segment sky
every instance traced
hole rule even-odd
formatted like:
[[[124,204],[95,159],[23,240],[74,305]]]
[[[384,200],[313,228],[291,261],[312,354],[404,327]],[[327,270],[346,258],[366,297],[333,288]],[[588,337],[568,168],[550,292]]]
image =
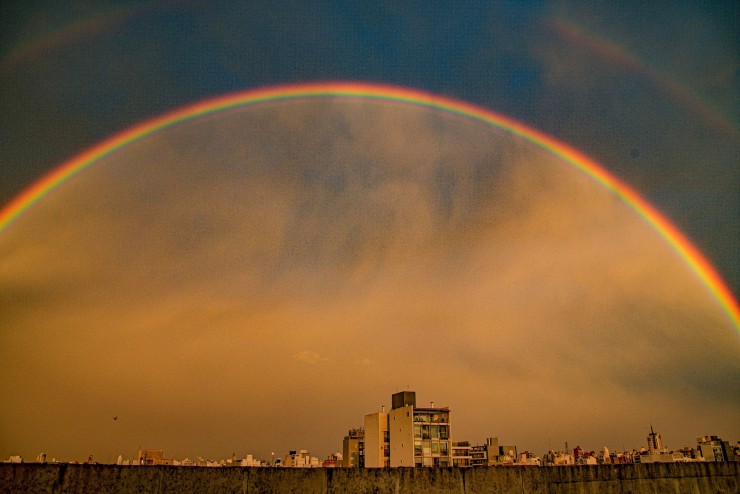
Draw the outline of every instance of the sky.
[[[419,400],[450,406],[455,416],[455,440],[483,441],[489,434],[540,454],[567,441],[589,449],[642,447],[651,422],[671,448],[692,445],[696,436],[715,433],[733,442],[740,438],[738,333],[683,260],[632,209],[560,159],[503,131],[457,115],[398,103],[337,100],[274,103],[214,114],[154,134],[112,153],[51,193],[0,234],[0,368],[7,405],[0,414],[0,454],[81,459],[132,456],[139,446],[165,449],[172,457],[262,455],[304,448],[321,457],[340,448],[342,436],[402,389],[416,389]],[[738,294],[738,110],[737,7],[733,2],[695,3],[503,2],[417,4],[300,3],[284,6],[149,2],[5,3],[0,18],[0,204],[4,204],[62,163],[114,134],[182,106],[234,92],[289,83],[350,80],[405,87],[459,99],[517,120],[586,154],[645,198],[694,242]]]

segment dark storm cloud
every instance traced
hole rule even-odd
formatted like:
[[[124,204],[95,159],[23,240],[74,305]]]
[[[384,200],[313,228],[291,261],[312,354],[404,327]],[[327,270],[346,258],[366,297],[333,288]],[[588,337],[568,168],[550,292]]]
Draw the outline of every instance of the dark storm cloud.
[[[518,118],[592,155],[656,204],[708,254],[737,293],[738,279],[738,174],[735,164],[738,144],[704,117],[713,111],[737,131],[736,24],[737,12],[732,2],[697,5],[680,2],[656,5],[617,6],[607,2],[539,2],[414,5],[316,5],[297,1],[280,9],[262,3],[237,6],[219,3],[211,5],[115,2],[97,7],[48,5],[44,8],[6,7],[3,51],[13,57],[13,71],[5,71],[0,79],[2,108],[3,178],[0,199],[6,201],[51,167],[116,131],[194,100],[250,87],[308,80],[357,79],[405,85],[459,97]],[[606,51],[565,36],[552,27],[561,23],[592,36]],[[46,47],[21,58],[26,46]]]

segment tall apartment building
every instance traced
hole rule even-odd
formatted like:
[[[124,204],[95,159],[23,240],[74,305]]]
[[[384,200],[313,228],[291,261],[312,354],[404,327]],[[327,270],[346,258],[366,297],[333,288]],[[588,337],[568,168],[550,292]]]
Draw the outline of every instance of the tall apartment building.
[[[365,416],[365,467],[393,467],[452,466],[452,444],[450,430],[450,411],[448,407],[417,407],[415,392],[403,391],[392,395],[392,406],[390,412],[383,411]]]
[[[381,411],[371,414],[365,416],[364,421],[365,436],[364,455],[365,467],[370,468],[381,468],[390,466],[390,437],[388,427],[388,414],[383,406]]]
[[[390,467],[445,467],[452,466],[452,444],[450,432],[450,408],[426,407],[420,407],[416,405],[416,394],[412,391],[403,391],[393,395],[391,411],[388,415],[388,429],[390,433]]]

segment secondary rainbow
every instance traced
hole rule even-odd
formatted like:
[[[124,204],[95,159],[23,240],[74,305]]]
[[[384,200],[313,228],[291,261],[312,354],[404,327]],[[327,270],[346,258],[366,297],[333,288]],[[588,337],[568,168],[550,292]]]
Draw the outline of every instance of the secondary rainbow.
[[[341,96],[397,102],[428,107],[464,116],[502,129],[546,149],[589,176],[617,196],[649,223],[682,257],[719,302],[736,329],[740,332],[740,309],[731,291],[710,263],[684,235],[652,206],[635,192],[586,156],[547,135],[504,116],[462,101],[430,94],[422,91],[390,86],[359,83],[341,83],[329,82],[268,87],[223,96],[197,103],[143,123],[103,141],[54,170],[20,194],[0,211],[0,234],[27,210],[53,190],[103,157],[110,154],[132,142],[186,120],[232,108],[282,100]]]

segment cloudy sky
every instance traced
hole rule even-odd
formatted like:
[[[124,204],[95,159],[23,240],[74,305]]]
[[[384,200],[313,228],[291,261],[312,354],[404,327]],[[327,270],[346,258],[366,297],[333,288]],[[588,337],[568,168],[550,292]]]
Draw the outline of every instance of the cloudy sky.
[[[22,454],[30,460],[40,451],[68,460],[133,454],[139,446],[162,448],[173,456],[225,456],[306,448],[321,457],[340,447],[342,435],[401,389],[416,389],[419,399],[453,408],[456,439],[481,441],[490,434],[538,453],[567,441],[588,448],[642,447],[651,421],[671,448],[691,445],[697,435],[717,434],[734,441],[740,437],[738,333],[680,258],[634,213],[612,195],[543,150],[466,118],[390,103],[327,100],[279,103],[195,120],[135,143],[106,158],[51,194],[0,235],[0,388],[8,403],[0,414],[0,455]],[[679,2],[614,7],[586,2],[408,5],[346,4],[235,7],[226,3],[79,2],[66,6],[3,3],[0,57],[0,202],[6,203],[46,172],[108,136],[183,105],[231,92],[278,84],[325,80],[359,80],[414,88],[458,98],[515,118],[588,154],[644,196],[693,239],[738,294],[738,148],[737,7],[729,2],[705,7]]]

